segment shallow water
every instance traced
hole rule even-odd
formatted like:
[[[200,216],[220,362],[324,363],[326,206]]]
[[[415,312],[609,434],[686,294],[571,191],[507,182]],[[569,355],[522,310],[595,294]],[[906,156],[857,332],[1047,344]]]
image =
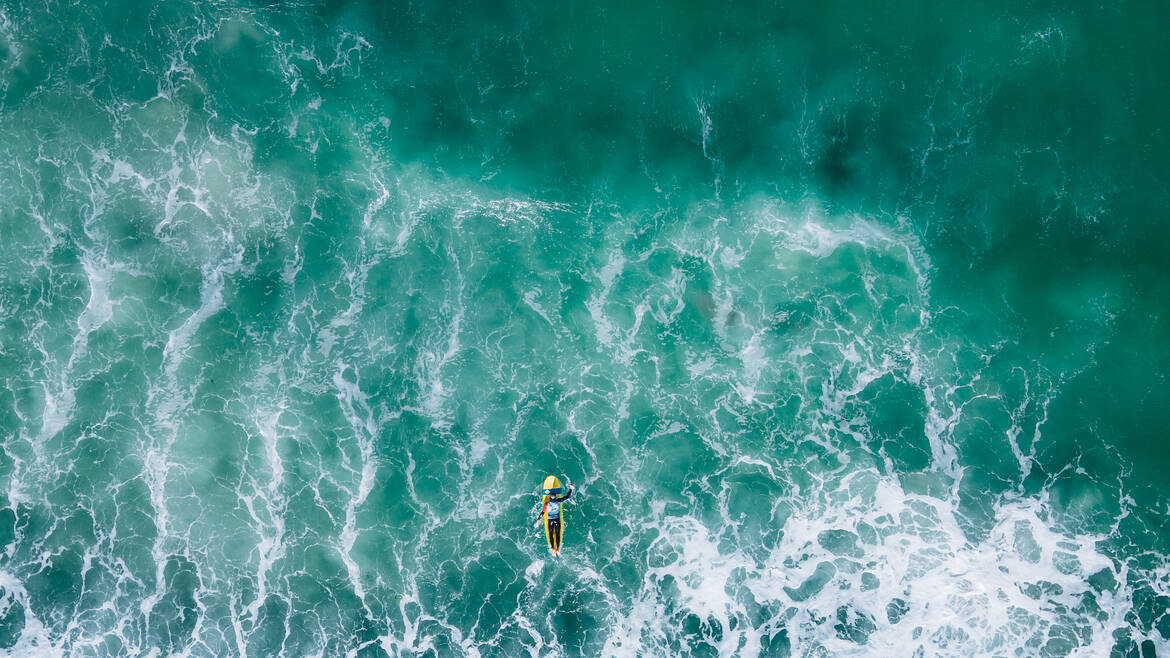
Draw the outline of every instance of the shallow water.
[[[1170,269],[1167,5],[1148,1],[1089,6],[1009,2],[960,9],[927,3],[714,4],[634,3],[29,3],[0,0],[0,651],[17,655],[490,656],[1150,655],[1170,651],[1169,476]],[[530,514],[544,475],[562,473],[578,485],[560,561],[551,559]]]

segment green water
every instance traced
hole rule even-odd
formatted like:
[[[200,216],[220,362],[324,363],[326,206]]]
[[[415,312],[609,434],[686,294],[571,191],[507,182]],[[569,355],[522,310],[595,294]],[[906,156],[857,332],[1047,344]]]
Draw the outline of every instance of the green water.
[[[1170,423],[1170,130],[1166,3],[766,3],[186,2],[0,3],[0,653],[42,656],[506,656],[1153,655],[1170,653],[1169,427]],[[562,560],[551,559],[530,515],[545,474],[576,482]]]

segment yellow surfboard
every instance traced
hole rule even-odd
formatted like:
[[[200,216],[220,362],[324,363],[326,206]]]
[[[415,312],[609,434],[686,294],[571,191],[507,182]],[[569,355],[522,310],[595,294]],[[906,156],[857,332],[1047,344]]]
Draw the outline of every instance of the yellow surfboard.
[[[561,495],[561,483],[557,477],[550,475],[545,478],[542,488],[542,512],[547,543],[551,554],[558,557],[565,528],[565,507],[562,503],[560,510],[560,531],[555,538],[550,531],[547,506],[553,495]]]

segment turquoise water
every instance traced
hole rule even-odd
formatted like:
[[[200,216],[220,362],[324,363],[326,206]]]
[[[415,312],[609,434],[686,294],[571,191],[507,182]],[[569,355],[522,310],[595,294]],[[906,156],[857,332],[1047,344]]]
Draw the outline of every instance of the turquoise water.
[[[1170,387],[1169,46],[1166,3],[800,4],[366,2],[362,3],[184,2],[0,3],[0,651],[16,655],[493,656],[1166,655],[1170,648],[1169,474]],[[545,474],[565,475],[578,485],[560,560],[551,559],[530,515]]]

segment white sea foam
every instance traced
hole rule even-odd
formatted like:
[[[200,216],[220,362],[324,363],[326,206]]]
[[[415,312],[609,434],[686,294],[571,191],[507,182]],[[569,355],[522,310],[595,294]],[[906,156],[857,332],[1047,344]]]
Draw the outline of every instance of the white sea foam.
[[[605,301],[611,290],[615,279],[620,273],[625,262],[623,254],[619,251],[614,251],[597,275],[602,287],[601,291],[587,302],[586,306],[594,323],[597,340],[603,345],[611,345],[614,338],[615,329],[604,311]]]
[[[440,344],[428,349],[421,350],[416,367],[422,391],[422,410],[429,417],[442,424],[446,415],[444,404],[450,392],[444,378],[444,369],[460,352],[460,335],[462,330],[463,316],[462,301],[454,313],[450,326],[446,333],[446,345]]]
[[[905,492],[895,480],[864,470],[840,479],[836,489],[807,491],[791,501],[796,512],[783,523],[783,537],[762,562],[738,550],[728,552],[721,542],[728,528],[709,528],[692,516],[661,516],[652,522],[660,532],[650,554],[675,556],[665,564],[648,568],[634,601],[617,615],[604,655],[655,655],[667,652],[670,639],[681,640],[685,615],[713,621],[721,630],[711,642],[721,655],[759,656],[762,640],[786,636],[794,656],[827,651],[834,655],[981,655],[1035,652],[1051,638],[1080,637],[1072,655],[1091,656],[1107,654],[1113,645],[1112,631],[1123,626],[1131,605],[1124,572],[1096,548],[1101,536],[1064,534],[1052,527],[1044,500],[1014,500],[998,505],[994,528],[986,539],[972,544],[960,528],[954,503]],[[1104,569],[1123,584],[1115,591],[1095,591],[1087,577]],[[1100,615],[1080,608],[1086,595],[1096,599]]]
[[[351,587],[360,601],[368,617],[374,617],[366,600],[365,588],[361,579],[361,570],[351,554],[359,532],[356,525],[357,508],[363,504],[373,487],[377,466],[373,450],[373,441],[377,431],[377,426],[373,411],[369,405],[367,396],[361,391],[357,381],[350,381],[346,376],[347,371],[353,373],[354,369],[339,360],[333,380],[339,401],[354,432],[359,450],[360,475],[356,491],[352,491],[345,510],[345,524],[341,533],[338,551],[347,570]]]
[[[103,325],[110,320],[113,314],[113,307],[110,297],[111,272],[107,269],[102,267],[90,258],[83,258],[82,263],[90,288],[90,297],[84,310],[78,320],[78,328],[80,333],[86,336]]]

